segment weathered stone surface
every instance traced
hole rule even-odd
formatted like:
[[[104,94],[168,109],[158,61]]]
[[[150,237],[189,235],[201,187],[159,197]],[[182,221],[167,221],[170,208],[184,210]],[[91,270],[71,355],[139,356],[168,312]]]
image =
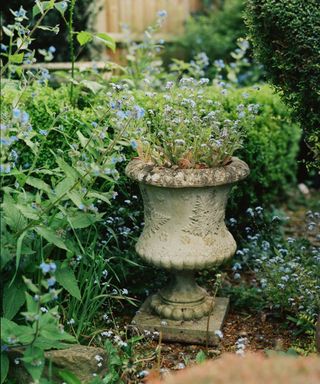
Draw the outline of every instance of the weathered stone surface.
[[[247,164],[236,157],[232,157],[232,161],[227,165],[222,167],[198,169],[179,169],[159,167],[151,163],[146,163],[138,158],[133,160],[126,166],[126,174],[132,179],[147,184],[157,186],[175,188],[198,187],[223,185],[237,182],[245,178],[249,175],[249,168]]]
[[[193,271],[210,268],[233,256],[236,249],[235,241],[225,224],[225,210],[230,189],[234,183],[246,177],[249,173],[249,169],[246,163],[236,158],[232,158],[230,164],[221,167],[206,169],[184,169],[160,168],[137,159],[131,160],[126,169],[127,175],[133,179],[138,181],[144,203],[144,217],[145,225],[136,245],[136,251],[146,262],[173,272],[174,276],[171,283],[159,291],[151,300],[150,307],[162,318],[177,320],[199,319],[209,314],[212,308],[212,300],[206,291],[197,285],[194,278]]]
[[[242,357],[232,354],[227,354],[216,360],[210,360],[202,364],[189,368],[187,368],[177,373],[167,375],[163,380],[156,379],[147,381],[148,384],[234,384],[320,384],[320,359],[314,356],[293,358],[292,356],[275,355],[267,358],[261,353],[253,353]]]
[[[86,383],[92,380],[94,374],[101,376],[106,373],[107,354],[105,350],[101,348],[77,345],[65,350],[54,350],[46,352],[46,357],[49,361],[51,359],[54,366],[61,369],[65,369],[74,373],[79,378],[82,383]]]
[[[67,370],[75,374],[83,384],[89,383],[94,377],[96,375],[102,378],[107,372],[106,363],[107,365],[107,355],[104,349],[100,348],[83,346],[81,345],[75,345],[75,346],[62,350],[55,350],[47,351],[45,354],[46,359],[52,361],[53,373],[53,379],[60,383],[62,381],[57,372],[60,370]],[[11,370],[10,375],[16,379],[18,383],[28,384],[32,384],[33,380],[20,363]],[[48,377],[48,369],[45,368],[44,373],[44,377]]]
[[[131,324],[134,329],[136,329],[143,334],[147,331],[151,332],[150,336],[158,338],[157,332],[161,332],[161,338],[163,341],[187,343],[190,344],[207,344],[213,346],[217,346],[220,340],[215,331],[221,330],[229,307],[229,299],[227,298],[216,297],[213,309],[209,317],[209,328],[208,325],[208,316],[203,317],[199,320],[185,321],[181,320],[179,321],[166,319],[162,319],[153,312],[150,307],[151,296],[144,303],[134,318]]]

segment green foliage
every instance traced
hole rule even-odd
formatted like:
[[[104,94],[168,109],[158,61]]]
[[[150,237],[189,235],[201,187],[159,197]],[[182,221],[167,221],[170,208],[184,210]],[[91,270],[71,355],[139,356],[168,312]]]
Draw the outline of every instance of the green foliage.
[[[301,237],[286,237],[279,230],[285,222],[277,215],[273,216],[270,220],[261,207],[247,209],[247,215],[252,219],[247,223],[246,234],[239,237],[241,246],[237,252],[235,262],[232,268],[233,272],[233,278],[239,283],[237,287],[233,287],[231,291],[236,293],[236,301],[242,305],[244,300],[251,304],[251,297],[260,310],[264,308],[272,311],[278,316],[288,316],[289,320],[294,322],[300,333],[309,334],[311,328],[314,332],[314,325],[310,326],[310,319],[315,320],[318,315],[320,307],[320,298],[318,294],[320,269],[319,261],[320,253],[320,247],[313,244]],[[308,211],[307,215],[305,233],[316,233],[320,227],[320,213]],[[241,276],[244,271],[251,271],[252,277],[249,284],[242,281]],[[258,298],[255,297],[258,293]]]
[[[46,49],[51,46],[56,47],[55,60],[60,61],[70,61],[70,52],[68,44],[65,43],[68,41],[68,25],[63,20],[60,12],[65,11],[65,16],[67,16],[68,12],[64,6],[60,7],[63,1],[56,1],[56,9],[47,14],[44,20],[44,26],[48,26],[59,25],[59,34],[53,34],[46,30],[37,30],[34,36],[33,47],[38,53],[38,49]],[[74,9],[74,21],[73,23],[75,31],[87,30],[90,18],[94,16],[94,8],[91,6],[92,0],[77,0]],[[1,9],[2,25],[6,25],[12,23],[12,16],[10,9],[17,11],[21,6],[28,11],[28,16],[32,18],[32,10],[35,4],[34,0],[9,0],[11,1],[4,4]],[[86,47],[81,53],[81,57],[89,56],[89,49]],[[40,60],[41,55],[37,53],[37,56]]]
[[[284,0],[248,0],[247,23],[257,56],[264,65],[266,72],[273,84],[283,91],[284,100],[291,106],[306,132],[307,139],[312,147],[316,161],[315,166],[320,168],[320,115],[319,111],[320,103],[320,94],[319,90],[320,78],[319,53],[320,49],[320,9],[318,0],[311,0],[307,1],[299,0],[288,1]]]
[[[242,88],[232,91],[227,100],[231,111],[242,101],[245,94],[247,102],[259,105],[259,111],[253,123],[246,126],[243,147],[236,154],[249,165],[251,173],[248,178],[234,187],[229,204],[230,213],[238,216],[241,210],[253,205],[265,205],[276,204],[282,201],[296,182],[297,162],[301,132],[299,125],[293,122],[289,110],[274,93],[270,87],[262,85],[258,91],[251,88]]]
[[[58,306],[48,308],[60,292],[50,287],[54,281],[55,264],[51,263],[49,264],[42,264],[43,272],[43,278],[39,278],[39,284],[35,284],[29,279],[23,278],[25,285],[27,289],[25,293],[26,299],[26,311],[21,313],[24,319],[24,324],[19,324],[6,318],[1,318],[1,341],[2,351],[1,355],[2,364],[1,383],[3,383],[8,372],[9,361],[6,352],[10,349],[16,350],[19,354],[18,360],[23,362],[24,367],[31,376],[34,381],[40,381],[45,364],[44,351],[54,348],[59,349],[67,348],[75,339],[63,330],[63,326],[59,322],[60,317],[58,313]],[[51,271],[48,270],[51,266]]]
[[[217,59],[229,60],[230,54],[236,47],[237,38],[246,37],[246,30],[243,18],[243,13],[246,3],[242,0],[226,0],[221,8],[212,10],[208,15],[200,15],[192,17],[187,21],[184,34],[173,47],[175,50],[181,47],[185,59],[190,60],[198,53],[205,52],[212,62]]]

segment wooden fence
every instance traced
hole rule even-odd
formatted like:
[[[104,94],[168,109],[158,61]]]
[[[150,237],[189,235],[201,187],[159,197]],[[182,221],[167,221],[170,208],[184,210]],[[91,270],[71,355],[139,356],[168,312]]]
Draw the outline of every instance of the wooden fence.
[[[167,41],[173,40],[175,36],[183,33],[184,23],[191,13],[201,9],[202,5],[202,0],[100,0],[100,5],[102,5],[102,9],[99,13],[96,28],[97,30],[106,32],[112,36],[116,41],[120,42],[124,40],[125,36],[120,25],[124,24],[128,25],[135,38],[139,40],[146,27],[154,22],[158,11],[163,10],[167,11],[168,16],[159,34]]]

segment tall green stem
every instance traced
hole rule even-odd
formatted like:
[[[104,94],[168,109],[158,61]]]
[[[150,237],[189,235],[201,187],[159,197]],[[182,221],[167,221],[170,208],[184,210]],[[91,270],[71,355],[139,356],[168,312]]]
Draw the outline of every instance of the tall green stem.
[[[69,31],[69,41],[70,49],[71,69],[71,76],[72,80],[70,86],[70,102],[73,106],[74,104],[73,96],[74,86],[74,82],[73,84],[74,78],[75,57],[74,48],[74,40],[73,33],[74,35],[73,27],[73,23],[74,9],[76,0],[71,0],[69,18],[69,25],[68,23]]]

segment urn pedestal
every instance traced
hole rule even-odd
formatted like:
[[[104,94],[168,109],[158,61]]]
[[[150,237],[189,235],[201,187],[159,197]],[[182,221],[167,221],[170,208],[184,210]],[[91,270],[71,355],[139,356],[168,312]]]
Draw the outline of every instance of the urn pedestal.
[[[249,169],[246,163],[233,157],[231,163],[222,167],[207,169],[184,169],[160,168],[137,159],[131,160],[126,169],[126,174],[132,179],[138,181],[143,199],[145,225],[143,231],[136,244],[136,250],[142,259],[155,266],[165,269],[173,275],[171,282],[148,300],[148,310],[150,315],[163,319],[180,322],[190,322],[199,321],[214,312],[214,299],[202,288],[197,285],[194,276],[194,271],[210,268],[233,256],[236,250],[236,243],[225,224],[225,211],[229,192],[233,184],[245,178],[249,173]]]

